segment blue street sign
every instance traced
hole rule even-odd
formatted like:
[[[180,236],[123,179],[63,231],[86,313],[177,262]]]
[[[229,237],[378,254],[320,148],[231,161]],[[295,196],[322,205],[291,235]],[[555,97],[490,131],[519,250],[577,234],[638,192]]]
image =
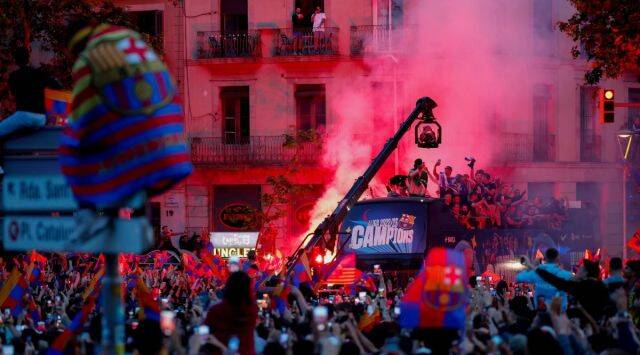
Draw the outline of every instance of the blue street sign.
[[[4,216],[3,221],[3,240],[4,248],[8,250],[36,250],[56,252],[121,253],[143,253],[153,245],[153,230],[146,218],[140,217],[129,220],[125,219],[116,219],[112,228],[108,228],[85,241],[71,241],[71,234],[78,228],[73,217],[21,216]]]
[[[72,211],[77,209],[77,204],[75,199],[69,186],[62,175],[50,175],[46,176],[36,175],[11,175],[5,177],[2,183],[2,207],[5,212],[40,211]]]

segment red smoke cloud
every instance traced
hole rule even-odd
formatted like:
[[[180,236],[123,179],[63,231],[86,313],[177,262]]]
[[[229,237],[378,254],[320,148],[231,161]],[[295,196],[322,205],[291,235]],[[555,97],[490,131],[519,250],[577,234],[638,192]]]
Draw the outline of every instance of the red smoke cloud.
[[[399,157],[399,172],[405,175],[416,157],[422,158],[431,170],[437,158],[442,158],[444,166],[451,165],[454,173],[469,173],[464,156],[474,156],[478,161],[478,166],[485,167],[496,161],[500,150],[500,131],[526,131],[523,110],[531,110],[529,103],[532,72],[530,9],[528,2],[459,0],[441,1],[424,1],[405,2],[405,31],[400,42],[394,37],[394,46],[400,50],[393,58],[380,53],[365,56],[365,63],[370,69],[369,75],[363,77],[345,76],[343,81],[337,78],[333,84],[339,96],[328,98],[331,125],[327,131],[327,141],[323,163],[336,170],[334,178],[312,212],[310,232],[334,209],[357,177],[362,174],[384,143],[393,133],[393,91],[388,89],[392,86],[396,69],[399,83],[398,104],[403,110],[397,117],[398,124],[404,120],[419,97],[430,96],[439,104],[434,113],[443,127],[443,142],[439,149],[419,149],[413,145],[413,131],[408,132],[402,142]],[[383,171],[370,186],[379,197],[387,195],[383,185],[393,173],[393,155]],[[381,94],[372,88],[372,81],[387,81],[388,91]],[[434,195],[437,187],[430,183],[430,193]]]

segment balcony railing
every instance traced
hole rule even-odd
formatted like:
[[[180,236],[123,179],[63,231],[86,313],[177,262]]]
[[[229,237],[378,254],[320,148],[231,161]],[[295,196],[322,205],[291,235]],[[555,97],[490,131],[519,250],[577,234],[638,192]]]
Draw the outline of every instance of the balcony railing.
[[[380,53],[397,52],[403,47],[402,43],[406,40],[406,34],[408,34],[406,27],[400,28],[392,28],[387,25],[368,25],[364,26],[351,26],[351,55],[360,55],[368,53]]]
[[[236,33],[225,33],[218,31],[198,31],[196,36],[197,48],[196,59],[224,58],[245,57],[257,57],[261,56],[260,34],[258,31],[251,31]]]
[[[504,133],[501,137],[502,144],[501,155],[501,160],[505,162],[538,162],[555,161],[556,157],[556,148],[555,135],[548,134],[546,135],[521,134],[517,133]]]
[[[227,144],[222,137],[196,137],[191,139],[191,151],[193,164],[230,167],[235,166],[286,165],[294,163],[309,164],[317,163],[322,154],[322,145],[318,142],[298,142],[294,144],[286,144],[290,141],[284,135],[280,136],[255,136],[243,138],[239,144]]]
[[[320,55],[335,55],[339,54],[339,49],[338,44],[339,40],[338,35],[338,28],[328,27],[321,31],[313,31],[310,29],[293,29],[291,28],[279,29],[274,39],[274,54],[277,56],[297,56]]]

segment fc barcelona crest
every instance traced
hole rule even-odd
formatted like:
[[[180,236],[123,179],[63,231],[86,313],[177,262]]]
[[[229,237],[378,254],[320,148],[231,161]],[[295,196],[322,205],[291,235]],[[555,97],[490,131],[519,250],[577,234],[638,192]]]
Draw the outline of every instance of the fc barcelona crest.
[[[425,269],[426,280],[422,294],[424,302],[430,307],[440,311],[449,311],[462,306],[464,295],[464,286],[463,273],[462,269],[456,266],[432,266]]]

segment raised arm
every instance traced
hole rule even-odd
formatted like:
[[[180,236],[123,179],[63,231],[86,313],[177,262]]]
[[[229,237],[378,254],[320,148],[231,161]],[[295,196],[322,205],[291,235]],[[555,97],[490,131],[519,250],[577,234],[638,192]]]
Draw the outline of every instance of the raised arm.
[[[559,277],[545,270],[538,268],[535,272],[545,281],[549,283],[558,289],[573,294],[577,291],[577,282],[570,280],[566,280]]]
[[[438,174],[439,176],[437,169],[441,164],[441,159],[438,159],[435,164],[433,168],[433,174],[436,178],[437,181]]]

